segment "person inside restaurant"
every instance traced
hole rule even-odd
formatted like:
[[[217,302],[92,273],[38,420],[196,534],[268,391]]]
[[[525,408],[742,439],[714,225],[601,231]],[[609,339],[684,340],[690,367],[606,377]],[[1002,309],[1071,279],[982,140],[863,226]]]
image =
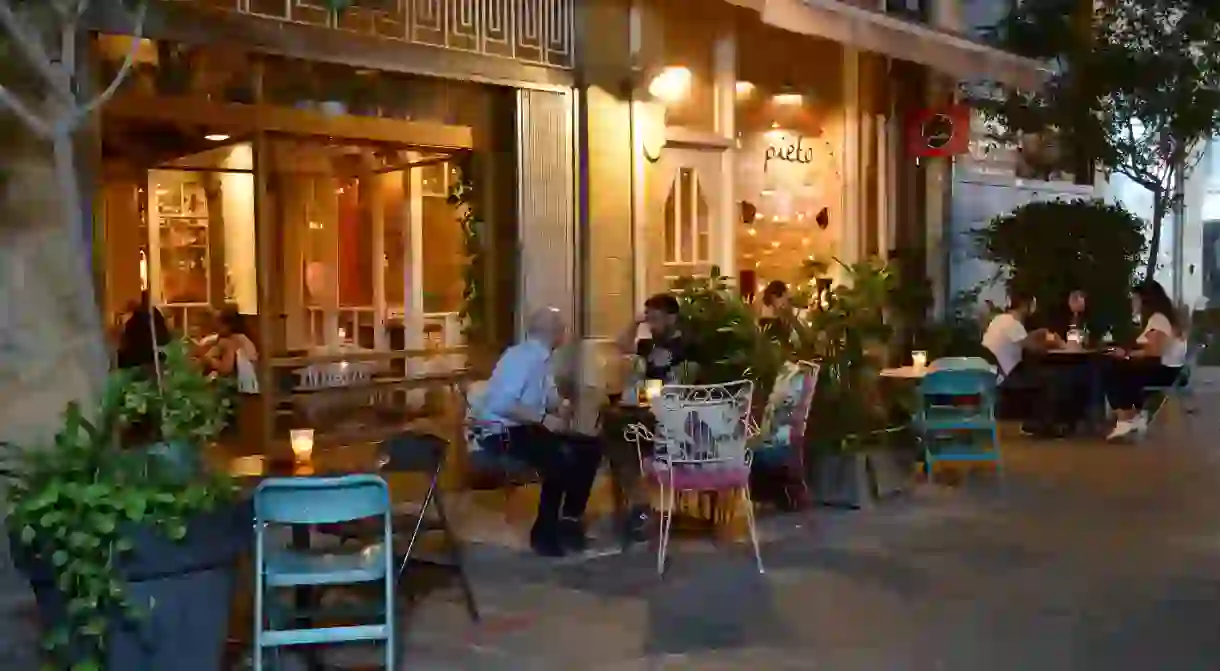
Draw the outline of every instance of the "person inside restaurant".
[[[138,301],[129,306],[130,313],[123,326],[117,352],[117,364],[119,368],[126,369],[152,366],[154,362],[154,351],[169,344],[172,336],[166,320],[160,310],[150,305],[150,294],[143,290]]]
[[[258,382],[255,367],[258,357],[258,350],[247,333],[245,318],[235,307],[229,307],[220,311],[216,318],[217,330],[214,338],[206,339],[201,352],[201,360],[206,370],[220,377],[235,379],[239,392],[246,393],[258,393]]]
[[[504,351],[495,367],[478,407],[472,409],[477,419],[504,428],[503,433],[486,437],[483,449],[502,452],[535,468],[542,481],[538,511],[530,536],[531,547],[541,556],[558,557],[569,551],[582,552],[587,544],[583,516],[602,457],[600,442],[560,433],[571,415],[571,406],[560,399],[552,371],[552,354],[563,342],[566,330],[559,309],[547,308],[534,313],[529,319],[526,339]]]
[[[1186,344],[1173,303],[1161,285],[1155,281],[1147,281],[1134,289],[1131,296],[1133,312],[1139,317],[1143,329],[1131,349],[1113,348],[1108,353],[1113,360],[1105,373],[1103,383],[1107,400],[1116,417],[1116,425],[1108,436],[1109,441],[1141,436],[1146,431],[1149,421],[1143,409],[1147,387],[1171,386],[1177,378],[1186,359]]]
[[[1059,383],[1053,369],[1035,364],[1026,357],[1026,353],[1041,353],[1063,346],[1062,339],[1045,327],[1027,331],[1024,323],[1036,310],[1036,299],[1031,295],[1019,290],[1010,290],[1008,309],[994,317],[984,333],[982,344],[993,355],[998,366],[999,388],[1002,399],[1025,397],[1029,399],[1029,415],[1021,430],[1028,435],[1043,437],[1059,437],[1072,422],[1062,397],[1067,389]]]

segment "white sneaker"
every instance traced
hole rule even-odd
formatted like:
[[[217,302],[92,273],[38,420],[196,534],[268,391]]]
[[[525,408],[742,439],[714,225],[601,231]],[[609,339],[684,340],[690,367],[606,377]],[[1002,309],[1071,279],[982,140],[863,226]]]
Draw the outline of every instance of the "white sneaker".
[[[1138,432],[1136,421],[1119,420],[1112,431],[1106,437],[1106,441],[1113,441],[1125,439],[1130,437]]]

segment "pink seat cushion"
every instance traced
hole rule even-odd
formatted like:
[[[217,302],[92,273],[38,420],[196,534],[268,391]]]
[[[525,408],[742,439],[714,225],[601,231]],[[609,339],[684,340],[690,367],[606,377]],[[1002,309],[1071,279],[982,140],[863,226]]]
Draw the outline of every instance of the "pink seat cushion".
[[[645,459],[644,470],[654,480],[668,485],[670,481],[670,468],[673,468],[672,481],[675,489],[681,491],[723,491],[747,486],[749,481],[749,469],[744,467],[712,465],[680,465],[669,467],[657,464],[654,459]]]

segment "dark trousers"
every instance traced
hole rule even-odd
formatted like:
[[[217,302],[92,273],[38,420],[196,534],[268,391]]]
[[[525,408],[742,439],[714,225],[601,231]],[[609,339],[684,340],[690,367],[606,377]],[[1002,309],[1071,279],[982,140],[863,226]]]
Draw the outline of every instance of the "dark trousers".
[[[1159,359],[1137,358],[1114,360],[1104,372],[1103,383],[1107,400],[1110,406],[1117,410],[1142,409],[1146,386],[1169,386],[1174,382],[1180,372],[1180,368],[1164,366]]]
[[[1007,374],[1000,386],[1000,393],[1004,395],[1020,395],[1029,400],[1029,416],[1028,425],[1035,428],[1051,426],[1072,426],[1087,415],[1088,378],[1081,368],[1074,366],[1044,365],[1023,361]]]
[[[561,513],[564,518],[579,519],[583,517],[602,457],[600,441],[596,438],[571,435],[557,435],[539,424],[508,427],[506,440],[489,439],[487,448],[505,450],[509,456],[531,465],[538,473],[541,480],[540,502],[534,529],[536,534],[555,533]]]

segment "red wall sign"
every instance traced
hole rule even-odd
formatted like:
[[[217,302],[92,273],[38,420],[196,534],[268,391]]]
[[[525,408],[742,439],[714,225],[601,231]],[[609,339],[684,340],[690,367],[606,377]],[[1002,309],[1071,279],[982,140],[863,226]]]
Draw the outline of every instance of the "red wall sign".
[[[967,153],[969,149],[970,131],[970,111],[968,107],[959,104],[918,110],[909,115],[907,124],[909,152],[916,157],[941,157]]]

